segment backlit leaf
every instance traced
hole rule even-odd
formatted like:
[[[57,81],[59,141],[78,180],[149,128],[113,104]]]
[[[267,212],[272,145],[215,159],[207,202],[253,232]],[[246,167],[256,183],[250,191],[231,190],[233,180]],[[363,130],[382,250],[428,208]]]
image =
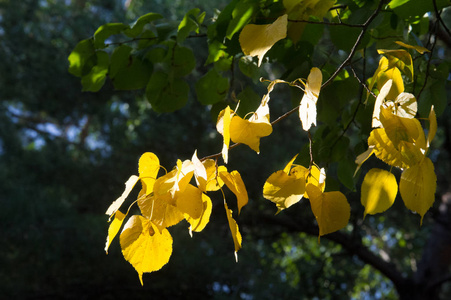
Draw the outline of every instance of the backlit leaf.
[[[117,212],[120,207],[123,203],[139,179],[139,177],[135,175],[133,175],[127,180],[126,184],[125,182],[126,187],[122,195],[113,202],[109,207],[106,212],[106,214],[110,216]]]
[[[190,233],[191,235],[193,231],[196,232],[201,232],[209,222],[212,210],[212,202],[210,198],[202,192],[202,210],[201,214],[198,218],[194,218],[190,216],[186,215],[185,216],[186,220],[190,223]]]
[[[433,204],[435,199],[436,184],[437,178],[434,171],[434,166],[429,158],[425,157],[423,161],[420,163],[403,171],[400,181],[399,188],[401,196],[407,208],[418,213],[421,217],[421,224],[425,214]]]
[[[223,180],[220,178],[219,173],[223,172],[227,172],[227,168],[224,166],[217,166],[217,165],[215,161],[211,159],[208,159],[203,162],[207,173],[207,178],[206,191],[216,191],[220,189],[224,184]]]
[[[226,202],[224,200],[225,211],[226,209],[226,214],[232,236],[234,242],[235,252],[235,257],[237,262],[238,260],[237,251],[241,250],[242,237],[239,231],[239,229],[238,225],[232,216],[232,210],[229,209]]]
[[[258,153],[259,153],[260,138],[270,135],[272,132],[272,126],[269,121],[269,107],[266,103],[266,105],[261,105],[249,120],[242,119],[242,118],[236,115],[234,115],[230,123],[230,137],[233,142],[238,143],[242,143],[248,145],[252,149]]]
[[[432,106],[429,115],[428,119],[429,121],[429,128],[427,140],[427,146],[429,149],[430,145],[430,144],[433,139],[434,138],[437,131],[437,122],[436,115],[434,110],[434,106]]]
[[[305,131],[309,130],[312,124],[316,126],[316,119],[317,111],[316,104],[319,96],[322,80],[322,75],[321,70],[315,67],[311,69],[309,76],[308,76],[304,94],[302,99],[300,103],[299,112],[299,116],[302,123],[302,126]]]
[[[220,173],[219,172],[219,177],[223,180],[227,187],[236,195],[237,199],[238,213],[240,213],[242,207],[245,206],[248,202],[248,196],[246,188],[244,183],[239,172],[235,170],[235,171],[230,172],[224,171]]]
[[[389,65],[389,69],[395,67],[410,77],[410,79],[413,79],[414,72],[413,69],[413,63],[412,58],[408,51],[402,49],[394,50],[386,50],[380,49],[379,48],[378,53],[383,55],[388,59]]]
[[[393,205],[397,194],[398,188],[395,176],[389,172],[381,169],[373,168],[366,175],[361,187],[361,203],[365,208],[364,217],[368,214],[374,214],[384,212]]]
[[[141,283],[143,286],[142,275],[145,273],[156,271],[160,269],[168,262],[172,252],[172,238],[168,231],[164,229],[160,232],[149,220],[141,216],[134,215],[128,220],[123,229],[120,236],[120,242],[124,258],[133,265],[138,274]]]
[[[96,51],[96,64],[92,68],[89,73],[85,75],[81,78],[81,82],[83,87],[82,91],[96,92],[101,89],[105,82],[109,67],[109,55],[104,51]]]
[[[307,174],[306,183],[306,185],[311,184],[320,188],[321,192],[324,192],[325,188],[325,169],[323,168],[319,169],[316,165],[312,165],[311,170],[310,168],[310,173]],[[308,199],[309,197],[308,193],[306,192],[305,191],[304,197]]]
[[[396,148],[393,143],[387,135],[383,128],[379,128],[371,131],[370,135],[368,139],[368,145],[373,148],[374,154],[381,160],[390,165],[395,167],[404,168],[408,167],[408,162],[405,161],[403,156],[400,151]]]
[[[223,141],[222,156],[225,163],[229,162],[228,161],[228,150],[230,143],[230,125],[233,114],[233,113],[228,105],[226,108],[219,113],[217,122],[216,127],[218,132],[223,135]]]
[[[202,191],[198,188],[190,184],[189,183],[183,192],[178,192],[176,196],[176,207],[184,214],[194,219],[198,219],[201,216],[203,209]]]
[[[196,150],[193,155],[191,160],[193,164],[194,168],[194,174],[197,185],[203,192],[206,192],[207,183],[208,179],[207,172],[205,165],[201,162],[197,156],[197,150]]]
[[[401,46],[410,49],[414,49],[421,54],[424,54],[425,52],[429,52],[431,51],[426,48],[421,46],[415,45],[410,45],[400,41],[396,41],[394,42]]]
[[[381,107],[385,100],[391,88],[393,82],[390,78],[383,86],[380,91],[376,99],[373,112],[372,119],[372,126],[373,128],[377,127],[381,127],[380,116]]]
[[[258,66],[260,66],[264,56],[267,51],[278,41],[286,37],[287,28],[287,24],[288,15],[285,14],[279,17],[274,23],[266,25],[261,25],[249,24],[244,27],[239,36],[239,40],[242,50],[245,55],[256,56],[258,57]]]
[[[119,231],[122,224],[126,215],[121,212],[119,210],[114,214],[114,218],[110,225],[108,230],[108,234],[105,247],[105,251],[108,255],[108,249],[112,241]]]
[[[147,195],[153,192],[154,183],[155,183],[159,169],[160,169],[160,163],[158,157],[154,153],[150,152],[146,152],[140,157],[138,165],[139,176],[141,180],[145,184],[146,188],[145,193]]]
[[[322,193],[320,188],[312,184],[307,184],[306,191],[309,196],[312,211],[317,221],[319,228],[319,237],[336,231],[346,226],[348,223],[350,216],[350,206],[344,194],[338,191]]]
[[[165,228],[172,226],[177,224],[185,218],[183,214],[175,205],[175,200],[171,201],[173,203],[169,203],[165,198],[158,197],[153,194],[147,196],[143,194],[138,198],[138,205],[140,209],[142,215],[146,218],[152,221],[157,228],[161,231]]]
[[[356,164],[358,165],[354,173],[354,177],[356,175],[361,166],[374,152],[374,145],[370,145],[367,150],[359,155],[357,157],[355,161]]]
[[[70,54],[68,58],[69,62],[69,67],[68,72],[78,77],[81,77],[87,74],[91,69],[95,60],[96,54],[92,39],[87,39],[81,41],[76,45],[74,49]]]

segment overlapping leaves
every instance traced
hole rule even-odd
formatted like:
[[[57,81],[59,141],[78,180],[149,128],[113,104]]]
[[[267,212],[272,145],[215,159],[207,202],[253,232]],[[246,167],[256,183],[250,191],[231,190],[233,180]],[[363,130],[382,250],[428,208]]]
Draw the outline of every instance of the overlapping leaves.
[[[178,160],[173,170],[158,178],[158,174],[161,167],[157,156],[149,151],[141,156],[138,168],[139,176],[132,175],[126,183],[125,192],[108,208],[107,213],[113,220],[109,228],[105,250],[107,253],[111,242],[118,233],[127,214],[122,213],[119,209],[137,182],[141,182],[142,187],[136,201],[142,215],[135,215],[129,218],[120,235],[120,241],[123,254],[126,260],[130,262],[138,273],[142,285],[142,273],[157,271],[168,262],[172,252],[172,238],[167,228],[177,224],[184,219],[190,224],[189,233],[202,231],[209,222],[212,210],[212,201],[204,192],[221,189],[224,184],[237,196],[238,214],[248,201],[248,195],[240,174],[236,171],[228,172],[224,166],[218,167],[215,162],[210,159],[199,161],[196,151],[191,160],[182,161]],[[226,213],[233,239],[236,253],[241,247],[241,236],[237,223],[232,217],[232,213],[224,199]],[[195,178],[196,186],[190,183]]]

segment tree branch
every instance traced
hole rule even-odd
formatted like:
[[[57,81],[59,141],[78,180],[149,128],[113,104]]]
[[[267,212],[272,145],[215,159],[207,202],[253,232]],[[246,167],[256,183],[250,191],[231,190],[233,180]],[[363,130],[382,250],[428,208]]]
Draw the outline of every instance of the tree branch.
[[[357,48],[361,41],[371,22],[374,20],[381,10],[385,0],[381,0],[377,8],[373,13],[367,20],[363,25],[362,29],[357,39],[348,56],[339,67],[326,82],[322,84],[321,88],[323,88],[332,82],[332,81],[351,61],[357,49]]]

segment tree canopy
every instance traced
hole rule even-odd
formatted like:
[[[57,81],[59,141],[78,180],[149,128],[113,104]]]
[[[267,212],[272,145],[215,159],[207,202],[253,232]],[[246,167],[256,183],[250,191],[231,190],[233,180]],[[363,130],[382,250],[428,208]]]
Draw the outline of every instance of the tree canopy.
[[[1,34],[6,42],[1,50],[6,58],[2,70],[1,142],[2,188],[7,203],[2,213],[5,233],[4,263],[8,269],[18,268],[11,277],[1,274],[8,296],[55,296],[68,298],[71,291],[107,298],[124,295],[191,298],[198,297],[257,299],[290,298],[332,298],[447,299],[451,286],[450,233],[451,207],[449,185],[451,141],[448,100],[451,35],[449,21],[449,1],[319,0],[306,1],[246,0],[204,4],[154,5],[139,1],[73,1],[69,3],[30,0],[25,3],[1,1]],[[19,293],[15,281],[30,264],[37,267],[25,278],[33,284]],[[68,280],[65,272],[75,272],[75,279]],[[44,270],[51,283],[37,275]],[[94,275],[92,269],[100,265],[100,271]],[[124,263],[121,254],[133,267]]]

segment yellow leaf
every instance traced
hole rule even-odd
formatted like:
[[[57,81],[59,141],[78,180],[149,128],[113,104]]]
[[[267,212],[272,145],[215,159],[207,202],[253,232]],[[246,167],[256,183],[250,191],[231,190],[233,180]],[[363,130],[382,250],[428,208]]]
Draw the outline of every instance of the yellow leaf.
[[[386,97],[387,99],[392,100],[396,98],[400,93],[404,92],[404,82],[402,76],[402,75],[399,69],[395,67],[391,67],[393,68],[389,68],[383,72],[379,72],[377,79],[377,86],[379,90],[380,90],[385,83],[389,80],[393,80],[393,83],[391,88],[387,96]]]
[[[380,49],[379,48],[378,53],[384,55],[388,60],[389,65],[389,69],[392,68],[396,68],[408,75],[409,75],[410,79],[413,79],[414,72],[413,67],[413,63],[412,58],[408,51],[402,49],[392,50],[388,50]]]
[[[415,46],[404,43],[400,41],[396,41],[394,42],[401,46],[410,49],[414,49],[421,54],[424,54],[425,52],[429,52],[431,51],[426,48],[421,46],[415,45],[417,46]]]
[[[139,176],[141,180],[145,185],[147,189],[145,191],[147,195],[153,192],[153,188],[160,166],[159,159],[155,154],[150,152],[146,152],[140,157],[138,165],[139,166],[138,171],[139,169]]]
[[[401,151],[402,154],[410,158],[414,157],[413,153],[406,153],[400,150],[399,142],[403,142],[403,150],[405,151],[411,149],[415,152],[423,153],[426,148],[426,142],[423,130],[419,121],[414,118],[405,118],[394,115],[389,109],[382,108],[381,115],[380,115],[382,124],[387,135],[396,148]],[[410,165],[418,163],[420,161],[405,161]],[[413,146],[406,145],[408,143],[412,144]]]
[[[258,66],[260,66],[263,58],[266,52],[278,41],[286,37],[288,20],[288,15],[286,14],[279,17],[274,23],[266,25],[261,25],[249,24],[244,27],[239,36],[239,40],[242,50],[245,55],[256,56],[258,57]]]
[[[354,176],[356,175],[361,166],[374,152],[374,145],[371,145],[366,151],[357,156],[355,163],[358,165],[355,171]]]
[[[311,69],[309,76],[308,76],[304,94],[302,99],[300,103],[299,112],[299,116],[302,123],[302,126],[305,131],[309,130],[312,124],[316,126],[316,117],[317,113],[316,104],[319,96],[322,80],[322,75],[321,70],[315,67]]]
[[[234,242],[235,252],[235,257],[237,262],[238,260],[237,251],[241,250],[242,237],[239,231],[239,229],[238,225],[232,216],[232,210],[229,209],[226,202],[224,200],[225,211],[226,209],[226,214],[232,236]]]
[[[435,199],[436,184],[437,178],[434,170],[434,166],[429,158],[425,157],[423,161],[420,163],[403,171],[400,181],[399,190],[402,198],[407,208],[420,214],[422,223],[424,215],[433,204]]]
[[[223,143],[222,154],[224,162],[227,163],[228,161],[228,150],[230,142],[230,124],[233,114],[229,106],[226,107],[226,108],[219,113],[217,122],[216,127],[218,132],[222,135],[223,135]]]
[[[248,202],[248,196],[246,188],[244,183],[239,172],[235,170],[230,173],[226,171],[219,173],[220,178],[221,178],[229,189],[235,194],[237,198],[238,214],[240,213],[242,207],[246,205]]]
[[[431,109],[428,119],[429,121],[429,128],[427,140],[427,148],[431,147],[430,146],[430,144],[433,139],[434,138],[437,131],[437,122],[436,115],[434,110],[434,106],[432,106]]]
[[[126,184],[125,182],[126,187],[122,195],[112,203],[108,209],[107,208],[106,214],[110,216],[116,212],[120,207],[123,203],[139,179],[139,177],[135,175],[133,175],[127,180]]]
[[[319,169],[316,165],[312,165],[310,172],[305,175],[307,175],[306,180],[306,185],[311,184],[312,184],[320,188],[320,189],[322,193],[325,189],[325,172],[324,168]],[[305,191],[304,197],[308,199],[309,197],[308,193],[306,192]]]
[[[410,162],[406,162],[403,156],[399,150],[395,147],[393,143],[387,135],[384,128],[380,128],[372,130],[368,139],[368,145],[373,148],[373,152],[379,159],[390,165],[395,167],[404,168],[408,167],[409,163]]]
[[[265,117],[258,118],[254,118],[247,120],[243,119],[236,115],[232,119],[230,125],[230,136],[232,141],[236,143],[242,143],[248,145],[252,149],[258,153],[259,153],[260,138],[270,135],[272,132],[272,127],[267,118]]]
[[[176,168],[169,172],[165,175],[160,177],[155,181],[154,188],[154,193],[158,198],[166,200],[169,203],[175,205],[175,192],[183,192],[189,183],[193,175],[194,171],[194,166],[190,161],[186,161],[182,164],[180,160],[179,160]]]
[[[305,192],[305,178],[308,171],[307,169],[301,166],[297,166],[297,170],[293,175],[288,175],[285,171],[281,170],[274,173],[267,179],[264,185],[263,190],[263,194],[264,198],[269,200],[276,204],[276,206],[278,209],[277,213],[287,208],[301,200]]]
[[[374,214],[384,212],[393,205],[397,194],[398,187],[395,176],[389,172],[381,169],[373,168],[366,175],[361,187],[361,203],[365,208],[364,217],[368,214]]]
[[[401,92],[396,98],[394,102],[392,107],[393,111],[393,115],[394,114],[400,117],[407,118],[413,118],[416,116],[417,112],[417,102],[415,97],[413,94],[409,93]]]
[[[191,218],[196,219],[200,217],[203,209],[202,192],[200,189],[190,184],[189,183],[183,192],[177,192],[176,197],[176,206],[182,213],[190,216]]]
[[[220,177],[219,178],[219,173],[226,171],[228,169],[224,166],[217,166],[216,162],[212,159],[208,159],[203,162],[203,163],[205,167],[207,175],[206,191],[216,191],[220,189],[223,185],[224,183]]]
[[[108,234],[106,242],[105,249],[106,254],[108,254],[108,249],[112,241],[119,231],[122,224],[126,215],[119,211],[119,210],[114,214],[114,218],[110,225],[108,230]]]
[[[372,118],[372,126],[373,128],[377,127],[381,127],[380,116],[381,107],[383,104],[392,86],[393,80],[389,79],[383,86],[380,90],[375,102]]]
[[[170,204],[166,200],[159,198],[153,194],[147,196],[143,195],[138,198],[138,205],[141,211],[142,215],[153,222],[155,226],[157,226],[160,231],[166,228],[177,224],[184,219],[184,215],[175,205],[175,199],[174,204]]]
[[[288,176],[290,173],[291,168],[293,163],[297,157],[298,155],[297,153],[289,162],[285,167],[283,170]]]
[[[120,242],[123,254],[125,259],[130,262],[137,272],[141,283],[143,285],[142,277],[143,273],[147,273],[159,270],[168,262],[172,252],[172,238],[168,231],[164,228],[160,233],[152,223],[147,219],[141,216],[134,215],[128,220],[123,229],[120,236]]]
[[[194,174],[197,185],[204,193],[206,190],[208,177],[207,176],[207,172],[205,167],[203,163],[198,159],[197,154],[197,150],[196,150],[193,155],[192,160],[191,160],[194,166]]]
[[[350,206],[344,194],[338,191],[322,193],[320,188],[312,184],[307,184],[306,190],[309,197],[312,211],[317,221],[319,228],[319,237],[336,231],[346,226],[348,223],[350,216]]]
[[[202,205],[203,203],[202,211],[201,215],[197,218],[192,218],[191,216],[185,215],[186,220],[190,223],[190,235],[192,235],[192,231],[197,232],[201,232],[209,222],[212,210],[212,202],[210,198],[206,195],[202,193]]]

